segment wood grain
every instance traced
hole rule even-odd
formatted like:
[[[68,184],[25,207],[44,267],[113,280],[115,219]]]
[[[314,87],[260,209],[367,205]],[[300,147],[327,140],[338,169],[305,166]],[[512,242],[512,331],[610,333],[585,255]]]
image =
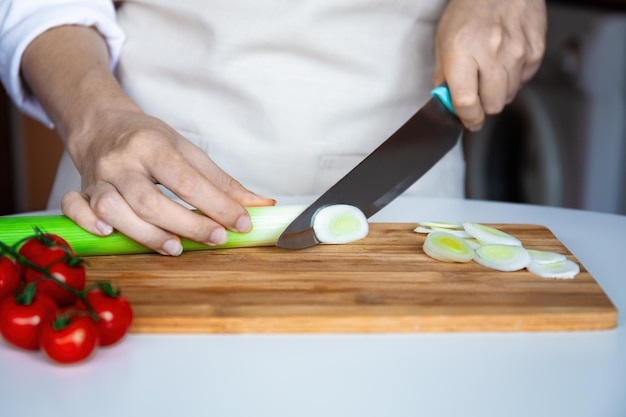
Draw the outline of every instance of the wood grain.
[[[608,329],[617,326],[617,310],[597,283],[582,265],[580,274],[573,280],[542,279],[526,271],[502,272],[491,270],[475,263],[453,264],[435,261],[423,253],[422,246],[425,237],[412,231],[416,224],[390,223],[372,223],[369,237],[348,245],[323,245],[299,251],[293,251],[272,247],[229,249],[189,252],[174,258],[155,254],[87,257],[88,279],[92,281],[107,280],[120,287],[133,306],[135,317],[131,331],[138,333],[303,333],[505,331],[539,331]],[[534,225],[497,225],[493,225],[520,238],[526,248],[558,251],[581,264],[546,227]]]

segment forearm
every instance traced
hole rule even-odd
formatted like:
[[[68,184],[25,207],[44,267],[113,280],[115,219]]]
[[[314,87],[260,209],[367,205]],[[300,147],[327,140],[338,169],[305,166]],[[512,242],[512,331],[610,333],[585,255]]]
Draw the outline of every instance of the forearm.
[[[89,27],[79,26],[61,26],[46,31],[31,42],[23,54],[21,69],[24,80],[28,87],[41,103],[50,118],[55,124],[60,135],[70,150],[79,152],[79,139],[91,136],[82,134],[94,129],[109,109],[139,111],[136,105],[126,96],[113,76],[109,67],[109,57],[106,43],[97,31]]]

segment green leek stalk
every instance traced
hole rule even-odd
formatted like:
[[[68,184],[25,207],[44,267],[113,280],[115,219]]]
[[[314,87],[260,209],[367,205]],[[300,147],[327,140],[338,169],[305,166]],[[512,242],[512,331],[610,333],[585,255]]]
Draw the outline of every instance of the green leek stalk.
[[[97,236],[86,231],[64,215],[36,215],[32,216],[12,216],[0,217],[0,239],[5,245],[12,246],[33,235],[36,227],[46,233],[56,234],[66,240],[77,256],[113,255],[126,254],[153,253],[151,249],[143,246],[117,231],[106,237]],[[228,240],[224,245],[209,246],[183,238],[181,241],[184,251],[240,247],[273,246],[286,228],[306,207],[301,205],[286,205],[282,206],[252,207],[247,208],[252,220],[253,228],[249,233],[240,233],[227,231]]]

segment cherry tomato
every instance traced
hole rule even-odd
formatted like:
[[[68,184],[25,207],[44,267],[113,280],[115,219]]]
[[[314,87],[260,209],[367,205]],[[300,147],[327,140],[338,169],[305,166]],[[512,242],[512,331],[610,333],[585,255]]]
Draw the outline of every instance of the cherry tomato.
[[[68,250],[71,255],[74,254],[68,242],[59,236],[54,234],[38,232],[35,235],[25,241],[19,248],[19,253],[29,259],[36,259],[42,252],[45,253],[47,249],[51,248],[55,250],[59,250],[63,251]]]
[[[48,268],[48,272],[58,280],[79,291],[83,290],[85,286],[85,270],[80,260],[73,257],[73,252],[65,240],[56,235],[49,234],[45,235],[38,235],[25,241],[19,250],[19,254],[23,256],[36,265],[43,268]],[[76,299],[74,295],[52,280],[44,280],[37,284],[38,292],[48,294],[61,306],[67,306],[73,303]],[[32,268],[26,267],[24,276],[27,284],[42,278],[44,274]]]
[[[21,280],[20,271],[16,263],[11,259],[5,256],[0,256],[0,300],[16,291],[20,286]]]
[[[100,346],[106,346],[111,345],[119,341],[127,333],[133,318],[133,313],[130,303],[121,295],[110,290],[106,291],[100,287],[96,287],[88,292],[86,296],[88,301],[100,319],[97,323],[99,332],[99,342]],[[87,310],[80,299],[77,303],[77,308]]]
[[[0,303],[0,333],[6,341],[17,347],[29,350],[37,350],[39,346],[41,329],[45,320],[53,316],[57,306],[53,299],[44,294],[36,294],[29,304],[24,304],[20,303],[15,295],[6,296]]]
[[[79,362],[89,357],[94,351],[98,342],[98,332],[96,324],[89,316],[83,315],[67,315],[59,318],[52,317],[47,319],[42,328],[41,333],[41,347],[47,357],[56,362],[63,364]]]

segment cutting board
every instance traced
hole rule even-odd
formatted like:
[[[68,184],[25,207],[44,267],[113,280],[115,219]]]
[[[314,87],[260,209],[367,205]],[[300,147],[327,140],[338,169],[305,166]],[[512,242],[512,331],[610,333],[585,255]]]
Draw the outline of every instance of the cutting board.
[[[531,331],[586,330],[608,329],[617,326],[617,311],[602,289],[584,267],[546,227],[535,225],[492,225],[519,238],[526,248],[557,251],[564,254],[581,265],[581,273],[573,280],[543,279],[526,271],[502,272],[489,269],[474,262],[459,264],[436,262],[422,251],[425,235],[412,232],[416,224],[394,223],[373,223],[367,238],[347,245],[323,245],[296,251],[269,247],[210,250],[185,253],[178,257],[167,257],[156,254],[86,257],[88,279],[92,281],[107,280],[119,287],[132,304],[135,315],[131,331],[137,333],[327,333]]]

